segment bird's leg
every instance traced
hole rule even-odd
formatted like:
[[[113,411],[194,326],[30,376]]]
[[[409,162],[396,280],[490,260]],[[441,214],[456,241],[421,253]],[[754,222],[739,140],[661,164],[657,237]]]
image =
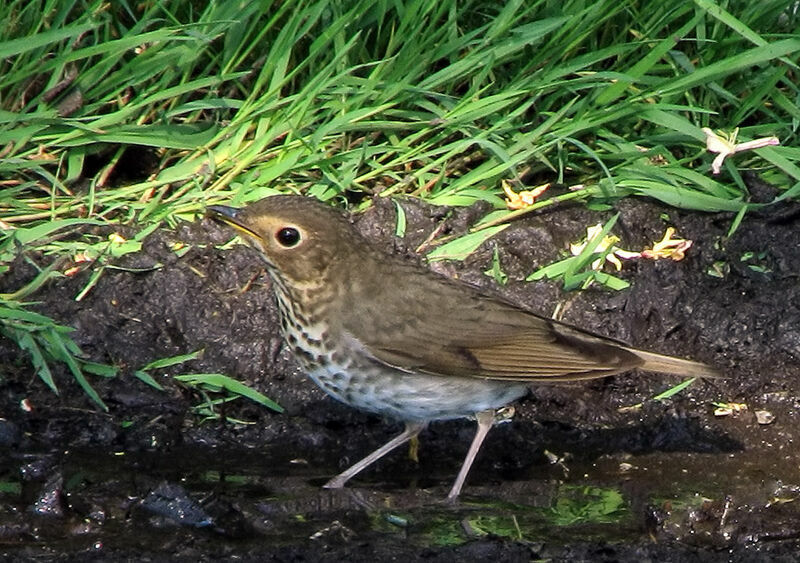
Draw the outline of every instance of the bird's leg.
[[[476,433],[457,477],[455,482],[448,495],[447,499],[452,502],[458,497],[463,486],[472,464],[488,432],[494,423],[495,416],[493,410],[486,410],[476,414],[476,418],[478,426]]]
[[[323,488],[341,488],[348,480],[373,463],[394,449],[415,437],[426,427],[427,422],[407,422],[403,432],[343,472],[326,483]]]

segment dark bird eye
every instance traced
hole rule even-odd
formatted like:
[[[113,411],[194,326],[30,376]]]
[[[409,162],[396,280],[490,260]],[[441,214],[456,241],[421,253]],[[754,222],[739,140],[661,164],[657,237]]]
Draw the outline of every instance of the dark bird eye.
[[[293,227],[285,227],[276,232],[275,236],[278,242],[283,246],[289,248],[295,246],[300,242],[301,236],[299,231]]]

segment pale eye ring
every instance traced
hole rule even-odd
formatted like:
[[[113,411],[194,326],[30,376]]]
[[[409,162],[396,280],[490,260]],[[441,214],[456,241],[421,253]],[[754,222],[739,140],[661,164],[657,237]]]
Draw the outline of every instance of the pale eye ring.
[[[297,245],[301,240],[301,235],[298,229],[294,227],[284,227],[275,232],[275,238],[280,245],[286,248],[291,248]]]

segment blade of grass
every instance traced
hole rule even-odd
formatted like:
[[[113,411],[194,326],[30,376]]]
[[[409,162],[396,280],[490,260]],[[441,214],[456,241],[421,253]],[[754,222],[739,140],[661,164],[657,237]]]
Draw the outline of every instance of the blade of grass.
[[[228,391],[237,395],[240,395],[277,412],[281,413],[285,410],[279,405],[259,392],[249,387],[242,383],[222,374],[214,373],[200,373],[175,376],[176,380],[181,381],[194,386],[201,385],[207,385]]]

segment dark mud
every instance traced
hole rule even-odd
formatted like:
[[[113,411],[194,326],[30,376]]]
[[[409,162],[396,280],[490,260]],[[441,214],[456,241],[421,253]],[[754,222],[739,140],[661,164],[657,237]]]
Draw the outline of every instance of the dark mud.
[[[100,412],[65,371],[54,372],[62,394],[53,395],[31,371],[26,358],[6,340],[0,349],[0,553],[7,559],[73,560],[162,559],[199,560],[231,558],[286,561],[449,560],[706,561],[794,560],[800,545],[800,463],[797,452],[800,373],[800,229],[793,209],[748,216],[732,238],[725,238],[732,216],[688,213],[642,201],[622,201],[616,229],[624,248],[640,249],[661,238],[668,224],[694,243],[685,261],[631,262],[621,274],[633,285],[620,293],[596,288],[564,294],[556,282],[522,282],[532,270],[559,259],[567,244],[583,237],[586,226],[608,218],[579,208],[559,208],[515,223],[463,263],[435,264],[444,274],[491,289],[548,316],[560,303],[564,320],[651,350],[698,359],[719,367],[729,378],[697,383],[666,401],[648,400],[679,381],[638,373],[567,386],[540,387],[517,405],[515,419],[492,430],[470,476],[460,505],[442,504],[475,429],[470,421],[435,423],[421,436],[419,465],[399,450],[368,469],[343,491],[322,491],[320,484],[400,431],[400,426],[334,403],[300,374],[280,341],[267,275],[252,252],[242,245],[220,250],[232,234],[207,220],[159,231],[147,238],[142,252],[119,260],[116,265],[138,271],[109,270],[81,302],[74,301],[91,272],[58,281],[38,292],[36,309],[76,328],[73,337],[91,359],[121,366],[117,379],[91,378],[110,411]],[[395,204],[380,200],[356,221],[360,230],[382,247],[408,255],[444,220],[451,232],[461,232],[486,211],[478,207],[450,212],[402,200],[409,224],[405,239],[395,239]],[[224,420],[203,422],[192,408],[205,401],[201,393],[172,379],[177,373],[227,373],[255,387],[287,409],[280,415],[242,399],[216,407]],[[157,391],[133,377],[133,371],[156,359],[201,350],[200,359],[152,373],[166,391]],[[21,258],[0,283],[0,292],[18,288],[36,274],[29,262]],[[495,245],[510,282],[502,288],[486,275]],[[716,417],[714,402],[747,404],[747,410]],[[172,248],[177,241],[190,247],[181,257]],[[31,254],[27,260],[46,265],[48,258]]]

